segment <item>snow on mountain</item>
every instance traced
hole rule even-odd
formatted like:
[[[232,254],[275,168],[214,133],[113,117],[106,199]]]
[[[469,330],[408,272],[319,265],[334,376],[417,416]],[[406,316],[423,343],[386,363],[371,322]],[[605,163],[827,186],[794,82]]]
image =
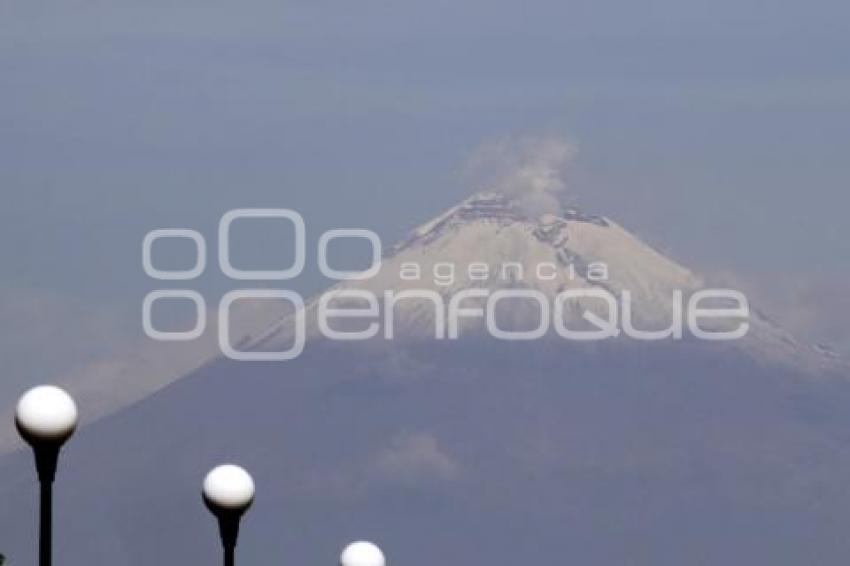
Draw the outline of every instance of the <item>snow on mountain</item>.
[[[560,213],[532,217],[510,198],[497,193],[478,193],[412,231],[407,238],[385,252],[379,272],[369,279],[337,283],[330,291],[359,289],[373,292],[380,300],[388,290],[398,295],[410,290],[425,290],[440,294],[446,306],[459,291],[474,289],[498,290],[519,288],[537,290],[551,300],[563,290],[602,288],[621,299],[625,290],[631,294],[631,319],[635,328],[658,331],[669,327],[673,318],[675,293],[680,290],[686,304],[689,295],[708,286],[704,278],[662,254],[607,217],[587,214],[573,207],[563,207]],[[817,370],[834,367],[839,361],[825,351],[801,344],[755,309],[751,309],[748,335],[733,344],[759,361]],[[423,299],[401,299],[394,303],[391,323],[394,337],[425,339],[435,337],[435,304]],[[248,348],[267,350],[286,349],[293,339],[293,316],[288,315],[244,341]],[[499,319],[510,328],[534,328],[541,314],[530,301],[507,300],[500,303]],[[567,325],[582,325],[584,311],[604,316],[608,308],[597,298],[570,299],[563,315]],[[315,316],[321,294],[306,304],[307,336],[313,339],[319,334]],[[460,336],[482,331],[484,322],[471,316],[460,321]],[[333,306],[363,306],[363,300],[336,298]],[[463,307],[482,306],[486,298],[467,298]]]

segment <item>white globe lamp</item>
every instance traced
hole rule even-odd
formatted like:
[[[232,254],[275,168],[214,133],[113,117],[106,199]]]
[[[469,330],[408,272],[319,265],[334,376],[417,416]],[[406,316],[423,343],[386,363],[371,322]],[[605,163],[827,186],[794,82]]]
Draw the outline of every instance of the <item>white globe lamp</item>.
[[[77,406],[72,397],[62,389],[48,384],[29,389],[19,400],[15,412],[15,423],[21,437],[33,448],[40,489],[39,566],[50,566],[52,559],[52,486],[55,479],[60,449],[76,429],[78,418]]]
[[[57,387],[49,385],[42,385],[28,390],[19,400],[16,408],[15,417],[16,425],[21,435],[30,445],[45,444],[53,444],[61,446],[73,433],[77,425],[78,419],[77,407],[72,397],[63,390]]]
[[[386,566],[386,561],[384,555],[380,548],[371,542],[363,541],[359,541],[348,545],[343,551],[340,557],[340,566]]]

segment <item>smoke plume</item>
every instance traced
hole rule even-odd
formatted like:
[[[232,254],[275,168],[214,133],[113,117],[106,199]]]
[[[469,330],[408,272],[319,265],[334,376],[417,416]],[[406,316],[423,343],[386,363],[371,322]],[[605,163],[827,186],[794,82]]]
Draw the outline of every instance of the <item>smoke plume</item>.
[[[468,171],[477,187],[498,192],[514,199],[525,212],[533,216],[560,212],[562,195],[566,188],[566,171],[577,151],[576,145],[560,137],[519,136],[503,138],[486,142],[473,153]]]

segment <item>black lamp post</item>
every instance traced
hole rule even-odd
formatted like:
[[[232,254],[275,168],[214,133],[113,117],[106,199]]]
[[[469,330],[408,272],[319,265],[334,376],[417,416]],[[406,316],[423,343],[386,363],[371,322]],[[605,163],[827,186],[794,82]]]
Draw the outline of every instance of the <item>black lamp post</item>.
[[[242,468],[235,465],[227,464],[216,467],[208,473],[203,482],[203,499],[207,507],[217,517],[224,555],[224,566],[233,566],[240,522],[242,515],[246,512],[253,502],[255,491],[254,483],[250,475]]]
[[[50,566],[52,561],[52,489],[57,467],[60,449],[65,442],[73,433],[77,424],[78,414],[75,402],[64,390],[53,386],[38,386],[26,392],[18,402],[15,418],[16,426],[22,438],[33,448],[40,489],[39,566]]]

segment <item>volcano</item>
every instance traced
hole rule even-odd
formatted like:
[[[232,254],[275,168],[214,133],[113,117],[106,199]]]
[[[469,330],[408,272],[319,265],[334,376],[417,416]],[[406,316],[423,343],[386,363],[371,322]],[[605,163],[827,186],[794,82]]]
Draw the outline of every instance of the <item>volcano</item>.
[[[147,398],[83,429],[67,449],[56,485],[56,560],[69,566],[210,563],[218,558],[216,527],[200,501],[200,480],[213,465],[233,461],[253,472],[257,486],[257,501],[243,521],[239,550],[241,563],[334,563],[342,545],[352,540],[375,539],[393,565],[500,565],[567,564],[610,565],[843,564],[850,552],[845,530],[850,518],[850,421],[846,409],[850,396],[845,363],[825,351],[802,344],[754,310],[746,338],[728,343],[693,340],[570,342],[550,336],[527,342],[499,340],[482,331],[481,321],[472,317],[453,341],[435,339],[436,309],[426,301],[398,301],[392,314],[394,340],[328,341],[317,329],[318,298],[307,302],[307,344],[301,357],[285,362],[237,362],[219,357]],[[340,282],[333,290],[369,290],[381,297],[411,289],[429,290],[446,299],[466,290],[532,289],[551,299],[564,290],[602,288],[618,297],[627,290],[634,296],[634,322],[648,329],[669,326],[675,290],[689,296],[707,284],[704,278],[657,251],[608,218],[565,207],[555,214],[531,215],[505,196],[482,192],[418,228],[385,255],[379,274],[367,280]],[[22,451],[0,459],[0,547],[13,564],[35,562],[35,499],[31,455]],[[294,314],[281,313],[272,325],[258,323],[237,340],[244,351],[276,351],[292,343]],[[507,328],[534,325],[534,312],[518,302],[499,314]],[[573,322],[600,306],[589,301],[565,312]],[[608,269],[604,279],[591,273],[601,263]],[[412,264],[419,265],[419,277],[404,275]]]
[[[445,325],[445,312],[453,297],[465,292],[470,295],[463,307],[483,307],[487,293],[510,289],[531,291],[550,303],[563,291],[602,290],[619,299],[627,294],[630,325],[649,331],[670,328],[677,306],[681,311],[680,293],[685,299],[710,286],[706,279],[661,253],[607,217],[585,213],[574,207],[562,207],[558,213],[530,214],[517,201],[498,193],[485,192],[476,194],[412,231],[406,239],[391,248],[384,256],[376,273],[364,281],[343,281],[306,304],[306,332],[312,340],[320,336],[316,317],[322,295],[341,294],[334,306],[364,307],[363,302],[345,298],[344,292],[365,291],[379,299],[389,331],[382,333],[414,340],[433,339]],[[829,350],[800,343],[757,309],[747,316],[748,330],[742,340],[729,344],[762,362],[792,365],[807,371],[829,370],[842,365]],[[254,328],[241,337],[249,349],[285,349],[294,341],[295,323],[293,315],[283,316],[270,327]],[[570,326],[586,324],[586,313],[592,313],[594,319],[606,319],[608,306],[593,298],[574,294],[559,316]],[[499,316],[509,328],[539,327],[540,311],[519,300],[499,307]],[[487,334],[483,317],[458,319],[456,336]],[[439,300],[393,300],[391,308],[383,298],[437,295]]]

